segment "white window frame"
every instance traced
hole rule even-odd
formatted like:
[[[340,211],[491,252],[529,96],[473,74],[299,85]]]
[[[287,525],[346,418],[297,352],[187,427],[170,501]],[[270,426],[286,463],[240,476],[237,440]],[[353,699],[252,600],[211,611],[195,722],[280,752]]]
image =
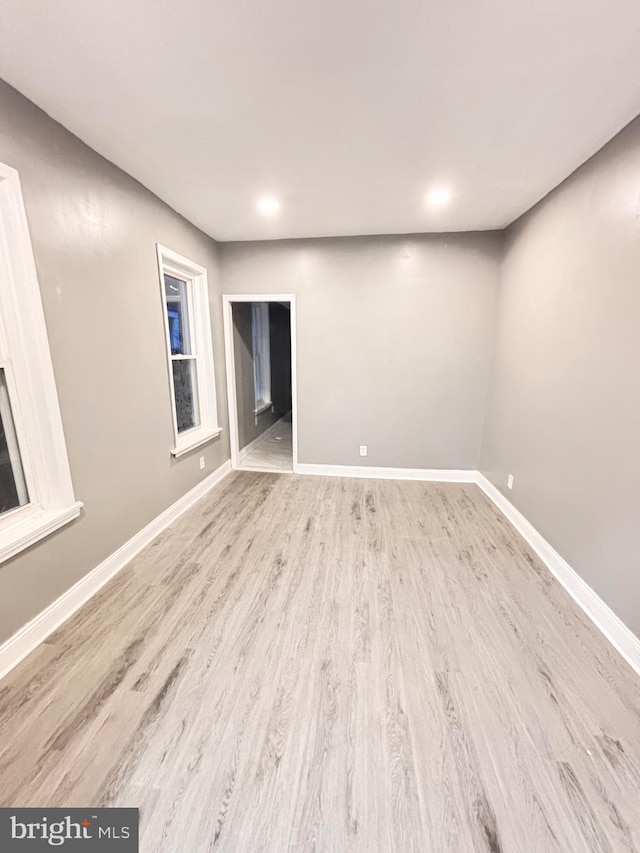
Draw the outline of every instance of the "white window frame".
[[[0,562],[7,560],[79,516],[83,504],[75,500],[55,382],[39,285],[18,172],[0,162],[0,366],[4,371],[28,495],[28,503],[0,515]]]
[[[219,436],[222,430],[218,423],[213,350],[210,317],[208,283],[206,269],[160,244],[156,244],[166,346],[174,441],[174,447],[170,451],[172,456],[179,457]],[[191,336],[191,344],[196,365],[198,405],[200,422],[197,426],[179,433],[178,428],[173,377],[171,345],[165,291],[164,274],[169,275],[187,282],[188,308]]]
[[[269,305],[266,301],[251,304],[252,314],[252,329],[255,407],[253,412],[256,416],[272,407],[270,350]]]

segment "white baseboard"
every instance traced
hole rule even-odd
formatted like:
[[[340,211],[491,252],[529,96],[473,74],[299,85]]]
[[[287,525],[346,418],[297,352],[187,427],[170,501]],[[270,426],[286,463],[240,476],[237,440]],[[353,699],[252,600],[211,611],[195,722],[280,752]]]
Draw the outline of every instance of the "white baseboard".
[[[265,441],[275,432],[277,427],[286,415],[285,415],[273,424],[258,436],[250,443],[240,450],[239,455],[239,460],[242,461],[248,455]]]
[[[477,472],[473,470],[431,469],[419,469],[376,467],[333,465],[298,463],[295,469],[295,473],[310,475],[379,479],[411,480],[458,483],[475,483],[477,479]]]
[[[476,481],[479,486],[536,553],[555,577],[598,628],[637,673],[640,674],[640,640],[619,618],[597,594],[498,489],[482,474],[478,471]]]
[[[230,462],[227,461],[154,519],[44,610],[31,620],[0,646],[0,679],[4,676],[73,614],[127,564],[160,533],[191,507],[230,472]]]

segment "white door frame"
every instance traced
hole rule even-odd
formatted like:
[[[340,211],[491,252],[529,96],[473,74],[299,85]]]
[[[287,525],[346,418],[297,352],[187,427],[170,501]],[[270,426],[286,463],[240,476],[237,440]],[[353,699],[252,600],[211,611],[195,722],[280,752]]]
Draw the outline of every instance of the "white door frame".
[[[232,307],[233,303],[262,302],[288,302],[290,306],[291,352],[292,429],[293,471],[298,472],[298,431],[297,402],[296,311],[296,294],[223,294],[223,310],[225,353],[231,461],[231,467],[235,469],[239,468],[240,457],[235,362]]]

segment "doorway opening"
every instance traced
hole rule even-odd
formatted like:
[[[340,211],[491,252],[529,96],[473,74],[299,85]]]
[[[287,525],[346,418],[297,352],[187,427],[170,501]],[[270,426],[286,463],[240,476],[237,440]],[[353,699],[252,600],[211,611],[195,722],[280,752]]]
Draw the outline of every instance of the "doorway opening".
[[[295,471],[297,466],[296,366],[295,351],[295,295],[260,294],[256,295],[224,295],[223,300],[226,362],[230,428],[231,466],[236,469],[288,473]]]

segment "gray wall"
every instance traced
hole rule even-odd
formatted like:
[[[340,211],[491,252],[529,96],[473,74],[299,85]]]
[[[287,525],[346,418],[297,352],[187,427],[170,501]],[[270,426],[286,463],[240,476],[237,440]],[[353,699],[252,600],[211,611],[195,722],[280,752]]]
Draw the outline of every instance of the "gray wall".
[[[492,382],[483,445],[482,470],[635,633],[640,634],[640,241],[640,120],[635,121],[509,231],[502,273],[499,322]],[[508,472],[515,477],[512,493],[505,489]]]
[[[501,239],[497,234],[475,234],[378,237],[220,244],[219,251],[225,293],[297,293],[297,340],[299,452],[300,462],[401,467],[474,469],[478,466],[494,321]],[[369,446],[368,458],[358,456],[361,443]]]
[[[99,156],[12,89],[0,81],[0,160],[19,170],[37,266],[75,492],[86,506],[80,519],[0,567],[0,642],[11,634],[229,457],[227,435],[176,461],[169,456],[173,441],[162,311],[154,242],[158,241],[208,268],[209,276],[220,424],[227,427],[220,287],[216,244],[125,174]],[[198,457],[205,456],[206,470],[199,471]]]

